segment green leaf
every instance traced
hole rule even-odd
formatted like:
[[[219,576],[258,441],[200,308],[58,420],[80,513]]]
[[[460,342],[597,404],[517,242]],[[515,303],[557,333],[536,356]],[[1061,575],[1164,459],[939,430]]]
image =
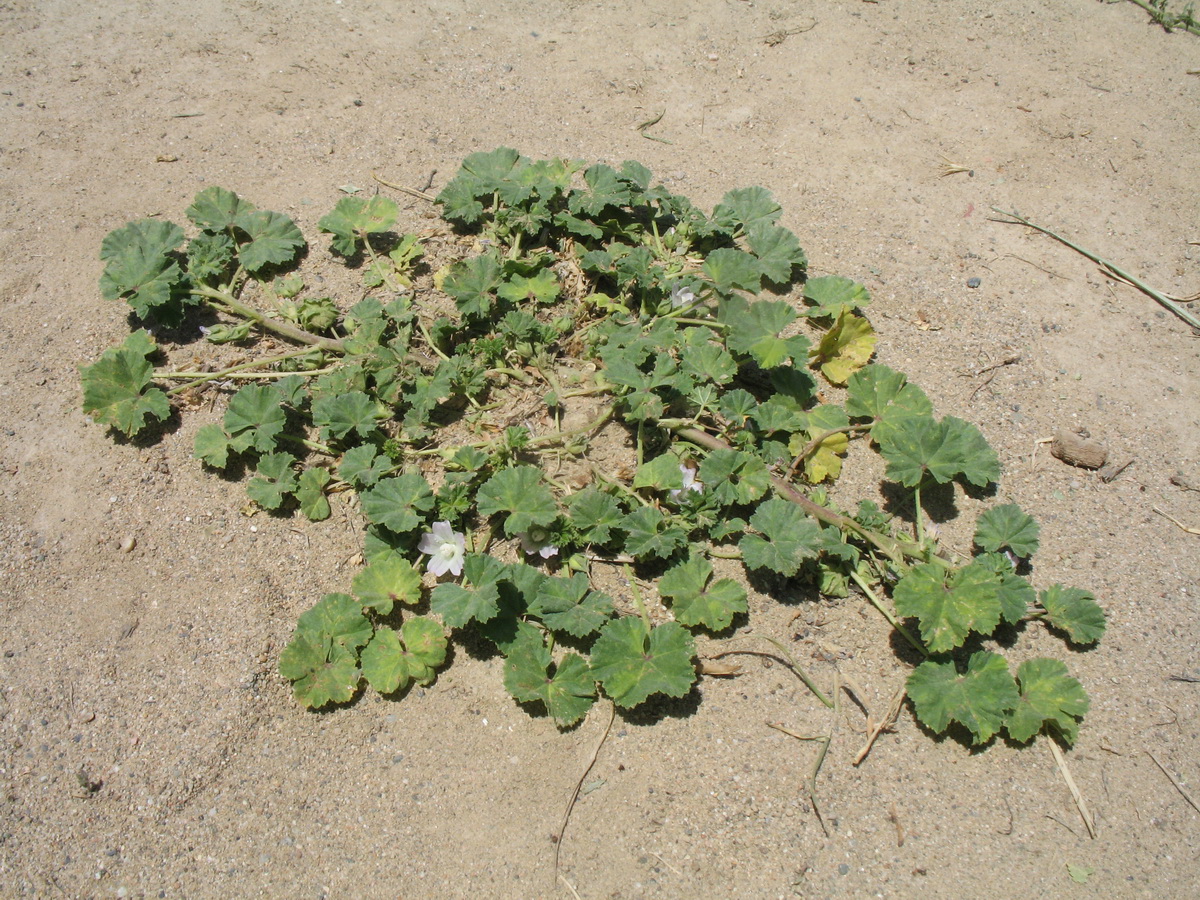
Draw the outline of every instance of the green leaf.
[[[887,461],[887,475],[908,487],[918,487],[927,476],[937,483],[946,483],[961,474],[973,484],[983,487],[999,478],[999,460],[976,426],[949,415],[939,422],[930,417],[912,416],[903,418],[881,433],[876,433],[880,451]]]
[[[1041,731],[1045,723],[1049,722],[1068,744],[1073,744],[1077,738],[1079,722],[1089,709],[1089,700],[1080,682],[1069,675],[1066,665],[1057,659],[1038,658],[1021,662],[1016,675],[1020,690],[1020,698],[1005,724],[1007,731],[1013,740],[1024,743]]]
[[[804,291],[804,299],[812,305],[803,314],[813,318],[836,318],[865,306],[870,302],[869,293],[863,285],[843,276],[831,275],[811,278],[806,281]]]
[[[493,151],[472,153],[462,162],[461,170],[474,178],[477,191],[489,194],[500,189],[504,184],[518,169],[525,162],[517,151],[506,147],[500,147]]]
[[[712,565],[701,556],[695,555],[664,573],[658,585],[659,593],[671,600],[671,606],[677,621],[686,626],[702,626],[717,633],[730,625],[735,614],[747,612],[747,596],[745,590],[732,579],[723,578],[709,584],[713,571]]]
[[[284,452],[265,454],[260,459],[257,467],[258,477],[253,478],[247,485],[247,495],[264,509],[273,510],[282,507],[287,495],[295,491],[298,485],[296,473],[293,469],[296,459],[292,454]]]
[[[997,552],[1007,548],[1018,557],[1025,558],[1031,557],[1037,551],[1039,540],[1039,526],[1032,517],[1022,512],[1017,504],[1006,504],[986,510],[978,519],[974,542],[978,546],[987,551]]]
[[[642,506],[621,519],[621,526],[627,533],[625,549],[628,554],[636,558],[654,557],[663,559],[667,558],[686,544],[687,536],[683,529],[675,525],[654,507]]]
[[[376,195],[369,198],[350,196],[341,198],[332,211],[319,220],[318,227],[322,232],[333,234],[332,249],[343,256],[351,256],[356,252],[358,240],[366,240],[367,234],[385,232],[396,223],[399,213],[397,203],[386,196]]]
[[[604,545],[611,539],[613,529],[619,526],[623,514],[617,501],[611,496],[593,488],[588,488],[566,498],[571,524],[584,544]]]
[[[794,270],[807,267],[807,258],[794,233],[788,229],[770,224],[758,224],[747,234],[747,242],[750,249],[758,259],[759,265],[765,277],[775,284],[782,285],[790,283]]]
[[[152,219],[144,219],[131,222],[107,235],[102,242],[100,257],[106,264],[99,283],[102,296],[109,300],[124,298],[139,318],[144,319],[156,312],[168,322],[175,322],[182,312],[175,295],[176,288],[182,283],[183,273],[179,266],[168,254],[184,241],[184,233],[177,225]]]
[[[739,289],[755,293],[759,293],[763,272],[762,267],[758,260],[750,254],[734,248],[722,248],[714,250],[708,254],[703,265],[703,271],[722,292]]]
[[[702,328],[688,329],[680,355],[679,363],[682,371],[697,381],[709,381],[718,385],[725,385],[737,375],[738,367],[731,354],[720,345],[711,340]]]
[[[971,732],[974,744],[981,744],[990,739],[1004,723],[1008,712],[1016,706],[1019,698],[1016,684],[1003,657],[985,650],[971,655],[965,674],[959,674],[953,662],[926,660],[911,673],[907,681],[907,691],[919,720],[937,734],[944,732],[952,721],[957,721]]]
[[[346,451],[338,468],[338,477],[358,487],[369,487],[375,484],[391,469],[393,464],[387,456],[379,454],[373,445],[365,444],[350,449]]]
[[[225,273],[232,261],[235,247],[232,237],[225,233],[209,233],[205,232],[188,242],[187,252],[188,262],[187,266],[188,276],[193,283],[208,283]]]
[[[770,488],[770,473],[761,459],[747,452],[720,448],[710,453],[700,465],[698,478],[721,505],[747,504],[762,498]]]
[[[395,601],[411,606],[421,602],[421,576],[408,561],[392,556],[378,559],[370,563],[355,576],[352,583],[354,591],[363,605],[374,609],[382,615],[391,614]]]
[[[1093,867],[1079,866],[1069,863],[1066,864],[1069,876],[1074,883],[1081,884],[1086,884],[1095,870]]]
[[[769,192],[763,187],[756,186],[749,188],[730,190],[713,210],[712,217],[714,224],[732,232],[740,226],[747,233],[765,225],[773,224],[782,213],[782,209]]]
[[[220,425],[213,423],[202,426],[195,435],[193,457],[216,469],[224,469],[227,465],[230,448],[229,439]]]
[[[467,224],[473,224],[483,215],[484,207],[477,198],[487,193],[477,190],[477,183],[470,179],[457,177],[448,183],[435,199],[442,206],[444,218],[451,221],[457,221]]]
[[[853,418],[871,418],[875,423],[871,433],[872,440],[878,444],[883,440],[886,432],[894,429],[903,430],[906,420],[932,418],[933,406],[919,386],[908,383],[905,375],[881,364],[871,364],[853,374],[847,382],[846,411]]]
[[[999,599],[1001,606],[1001,619],[1011,625],[1020,622],[1028,612],[1029,605],[1036,600],[1036,592],[1028,581],[1015,573],[1014,563],[1004,554],[991,552],[979,554],[975,561],[995,574],[999,580]]]
[[[409,472],[402,475],[383,479],[360,495],[363,512],[370,522],[383,526],[398,534],[415,530],[424,520],[424,514],[433,509],[435,499],[431,488],[423,476],[415,472]]]
[[[677,490],[683,488],[683,476],[679,459],[671,453],[664,453],[640,465],[634,475],[633,488],[652,488],[656,490]]]
[[[298,701],[308,708],[317,709],[329,703],[345,703],[352,699],[361,677],[357,656],[337,646],[330,646],[311,633],[297,629],[291,640],[281,653],[279,667],[280,674],[293,682],[293,694]]]
[[[746,533],[739,543],[747,569],[767,569],[789,577],[795,575],[806,560],[815,559],[822,548],[821,527],[796,504],[778,497],[774,497],[760,504],[750,520],[750,525],[761,534]]]
[[[892,591],[897,614],[918,619],[922,638],[931,652],[938,653],[951,650],[962,645],[972,631],[983,634],[991,634],[999,624],[1001,613],[1000,590],[1001,586],[996,574],[980,563],[974,562],[962,568],[949,571],[939,564],[927,563],[916,565],[903,576]]]
[[[446,636],[441,626],[433,620],[421,617],[406,620],[399,634],[391,628],[380,627],[362,653],[362,670],[369,683],[382,694],[389,694],[405,688],[411,680],[426,685],[433,680],[434,670],[444,662],[447,644]]]
[[[107,349],[96,362],[80,369],[83,392],[83,410],[100,424],[109,425],[128,437],[136,435],[148,425],[147,419],[162,421],[170,415],[170,404],[166,394],[160,388],[150,387],[154,370],[152,364],[145,358],[157,349],[147,331],[140,329],[127,337],[120,347]]]
[[[317,604],[300,616],[297,622],[297,630],[306,632],[322,640],[349,652],[354,652],[367,643],[373,632],[372,624],[363,614],[359,603],[349,595],[341,593],[326,594]]]
[[[241,245],[238,250],[238,256],[241,263],[249,272],[254,273],[269,265],[284,266],[295,261],[299,253],[306,245],[303,235],[292,220],[284,214],[266,210],[256,210],[237,215],[236,226],[246,232],[250,238],[249,242]]]
[[[626,205],[630,202],[631,194],[628,182],[620,177],[616,171],[604,164],[596,164],[585,170],[584,177],[590,190],[573,192],[570,197],[569,210],[576,215],[593,216],[599,215],[608,207],[618,207]]]
[[[240,450],[252,447],[262,453],[271,453],[275,448],[277,439],[286,425],[286,415],[281,406],[281,400],[277,391],[266,385],[252,384],[242,388],[231,398],[224,420],[225,431],[235,440],[235,444]]]
[[[586,575],[577,573],[569,578],[549,577],[543,579],[535,596],[528,609],[529,613],[540,618],[548,629],[567,633],[575,637],[583,637],[596,632],[613,613],[612,599],[603,593],[590,590],[590,582]]]
[[[473,587],[469,588],[450,582],[439,584],[431,594],[431,610],[441,616],[449,627],[460,627],[472,621],[487,622],[496,617],[499,612],[500,577],[505,574],[505,567],[492,557],[481,554],[472,553],[466,555],[464,563],[464,579]]]
[[[494,304],[493,293],[501,283],[501,267],[493,256],[484,254],[454,263],[449,269],[442,283],[442,290],[453,298],[460,312],[466,317],[484,319],[491,316]]]
[[[1039,600],[1045,610],[1050,624],[1066,632],[1072,643],[1084,645],[1099,641],[1106,629],[1106,619],[1103,611],[1096,601],[1093,594],[1083,589],[1069,588],[1057,584],[1040,593]]]
[[[432,619],[422,616],[407,619],[402,625],[401,634],[406,652],[406,659],[410,676],[419,684],[426,685],[432,682],[437,668],[443,665],[447,654],[448,638],[441,624]]]
[[[296,491],[296,496],[301,512],[311,521],[321,521],[329,518],[332,510],[324,491],[330,480],[330,474],[327,469],[320,467],[306,468],[301,474]]]
[[[531,302],[539,304],[549,304],[557,300],[560,292],[560,285],[557,277],[552,269],[547,268],[539,271],[530,277],[515,275],[498,287],[497,292],[498,296],[518,306]]]
[[[364,438],[369,438],[376,432],[379,420],[386,415],[369,395],[361,391],[351,391],[337,395],[323,395],[314,400],[312,407],[313,423],[322,429],[322,436],[326,438],[342,439],[353,432]]]
[[[761,300],[750,304],[740,297],[723,300],[719,310],[719,319],[730,327],[726,332],[726,345],[732,352],[750,356],[764,369],[779,366],[794,358],[803,358],[808,351],[810,341],[802,335],[786,338],[781,337],[781,332],[797,319],[795,312],[787,302]]]
[[[844,311],[838,317],[833,327],[824,334],[816,347],[810,353],[810,366],[817,367],[831,384],[844,385],[852,374],[865,366],[873,354],[878,336],[867,319]]]
[[[555,667],[551,655],[538,634],[532,639],[521,640],[512,648],[504,663],[504,687],[515,700],[525,703],[541,702],[560,727],[568,727],[583,718],[594,702],[595,694],[595,681],[585,660],[579,654],[568,652]]]
[[[99,258],[106,263],[122,260],[128,254],[131,248],[137,248],[140,254],[149,259],[156,256],[164,256],[178,247],[184,238],[184,231],[173,223],[157,219],[147,218],[130,222],[112,231],[102,240]]]
[[[410,680],[407,663],[399,635],[393,629],[380,625],[362,652],[361,657],[362,673],[370,685],[381,694],[389,694],[406,687]]]
[[[480,487],[477,496],[477,508],[481,516],[489,517],[498,513],[506,513],[505,534],[510,537],[529,530],[533,526],[550,526],[558,516],[553,496],[541,481],[541,470],[532,466],[518,466],[499,471]]]
[[[591,655],[592,676],[602,684],[606,693],[618,707],[631,708],[657,693],[679,698],[687,694],[697,677],[693,663],[695,652],[692,636],[679,623],[667,622],[647,632],[646,624],[638,617],[631,616],[612,620],[602,630],[593,647]]]
[[[191,221],[207,232],[226,232],[235,225],[239,214],[246,215],[255,210],[254,205],[238,197],[236,193],[217,186],[210,186],[200,191],[185,213]]]

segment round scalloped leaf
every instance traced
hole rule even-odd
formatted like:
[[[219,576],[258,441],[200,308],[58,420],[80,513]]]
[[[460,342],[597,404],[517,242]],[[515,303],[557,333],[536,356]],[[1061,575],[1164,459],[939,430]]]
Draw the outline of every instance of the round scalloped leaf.
[[[653,628],[648,634],[646,624],[636,616],[610,620],[591,649],[591,674],[603,685],[605,692],[618,707],[633,708],[657,692],[673,697],[685,696],[697,678],[693,662],[695,650],[691,635],[678,623],[668,622]]]
[[[298,629],[281,654],[279,668],[280,674],[293,682],[293,693],[296,699],[310,709],[317,709],[329,703],[345,703],[352,699],[361,678],[356,656],[339,647],[328,648],[314,635]]]
[[[1029,558],[1037,551],[1039,540],[1039,526],[1032,517],[1022,512],[1017,504],[1004,504],[987,510],[979,516],[974,540],[975,544],[985,550],[995,552],[1008,549],[1018,557]]]
[[[381,694],[390,694],[407,686],[410,676],[407,662],[399,636],[393,629],[382,626],[377,628],[371,640],[362,651],[361,659],[362,673],[372,687]]]
[[[572,652],[567,653],[555,667],[549,650],[542,641],[540,634],[536,633],[514,643],[504,664],[504,686],[513,698],[522,703],[541,702],[560,727],[568,727],[581,719],[593,705],[595,696],[595,680],[584,657]]]
[[[970,633],[990,634],[999,623],[1002,610],[1000,599],[1001,584],[997,575],[978,561],[959,569],[948,571],[940,564],[926,563],[915,566],[896,584],[892,594],[896,610],[901,616],[917,618],[920,632],[930,651],[937,653],[951,650],[962,645]]]
[[[299,617],[296,630],[305,632],[315,639],[353,651],[362,646],[369,640],[373,632],[371,622],[364,616],[360,605],[354,597],[341,593],[331,593],[326,595],[314,606]]]
[[[373,561],[354,577],[352,585],[363,606],[374,609],[382,615],[388,615],[396,602],[412,606],[421,600],[421,576],[408,561],[392,556]]]
[[[1019,696],[1016,684],[1003,657],[993,653],[982,651],[972,655],[964,673],[960,674],[953,662],[926,660],[911,673],[907,681],[907,691],[918,719],[935,733],[943,733],[953,720],[969,729],[975,744],[982,744],[991,738],[1005,722],[1008,712],[1018,704]]]
[[[1065,587],[1060,584],[1056,584],[1039,594],[1039,600],[1046,612],[1046,617],[1051,625],[1066,632],[1072,643],[1084,645],[1098,641],[1106,629],[1106,621],[1104,613],[1091,592],[1082,589]]]
[[[240,215],[246,215],[255,210],[255,205],[240,198],[236,193],[217,186],[210,186],[200,191],[186,211],[188,218],[199,227],[209,232],[223,232],[232,228]]]
[[[149,387],[153,374],[153,366],[145,357],[156,349],[145,330],[139,330],[128,337],[121,347],[107,349],[95,363],[80,369],[83,389],[83,410],[99,423],[110,425],[128,437],[134,436],[147,426],[147,419],[162,421],[170,415],[170,404],[166,394],[158,388]]]
[[[1022,662],[1016,671],[1020,690],[1020,698],[1005,724],[1008,734],[1017,742],[1027,742],[1048,723],[1070,744],[1074,743],[1078,733],[1079,720],[1088,712],[1090,702],[1080,682],[1069,675],[1065,663],[1054,659],[1038,658]]]
[[[294,262],[300,251],[306,244],[302,234],[293,221],[287,215],[267,210],[255,210],[239,213],[235,224],[250,237],[250,242],[240,245],[238,252],[239,261],[249,271],[254,273],[269,265],[283,266]]]
[[[434,495],[427,481],[419,473],[410,472],[399,476],[381,479],[375,486],[360,494],[362,509],[368,520],[375,524],[384,526],[394,532],[401,533],[412,531],[422,524],[424,517],[434,506]]]
[[[401,631],[410,675],[418,684],[425,685],[430,684],[435,676],[435,670],[444,663],[448,645],[447,635],[442,626],[434,620],[426,617],[417,617],[406,620],[402,626]]]
[[[745,590],[732,579],[723,578],[709,584],[714,567],[701,556],[693,556],[669,570],[661,577],[658,588],[661,595],[670,599],[672,611],[677,621],[687,626],[702,626],[713,631],[721,631],[730,625],[735,614],[747,612],[747,596]]]

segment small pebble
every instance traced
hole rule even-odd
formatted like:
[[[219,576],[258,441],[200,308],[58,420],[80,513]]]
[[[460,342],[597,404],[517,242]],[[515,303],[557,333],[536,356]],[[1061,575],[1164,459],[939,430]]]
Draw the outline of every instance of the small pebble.
[[[967,280],[967,287],[973,289],[978,288],[981,284],[981,279],[977,277],[972,277]]]
[[[119,548],[122,553],[127,553],[131,552],[136,548],[137,542],[135,537],[131,536],[127,536],[120,541]]]

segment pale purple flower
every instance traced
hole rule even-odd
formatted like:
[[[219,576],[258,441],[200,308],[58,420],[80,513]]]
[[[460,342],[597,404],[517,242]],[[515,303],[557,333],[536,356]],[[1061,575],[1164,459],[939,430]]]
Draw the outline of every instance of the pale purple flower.
[[[429,560],[426,566],[427,571],[439,577],[449,572],[456,577],[462,574],[465,549],[465,534],[452,531],[450,523],[446,520],[432,524],[432,530],[423,535],[417,548],[420,552],[429,556]]]
[[[685,491],[689,491],[702,492],[704,484],[696,479],[697,470],[695,468],[686,466],[681,464],[679,467],[683,478],[683,483],[681,489],[673,489],[669,491],[670,496],[677,499],[683,495]]]
[[[534,525],[526,532],[517,534],[520,541],[522,548],[527,555],[540,555],[543,559],[547,559],[558,554],[559,548],[550,543],[550,534],[544,529]]]
[[[689,287],[679,282],[672,288],[671,295],[671,305],[673,309],[681,308],[692,305],[696,299],[694,291]]]

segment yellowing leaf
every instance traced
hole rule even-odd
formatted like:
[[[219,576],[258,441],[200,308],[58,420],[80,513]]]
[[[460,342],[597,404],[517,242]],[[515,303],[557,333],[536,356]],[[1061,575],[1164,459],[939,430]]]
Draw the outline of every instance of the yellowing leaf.
[[[822,338],[817,346],[810,354],[810,366],[818,368],[830,383],[843,386],[851,375],[866,365],[874,352],[877,336],[868,320],[844,310],[833,326]]]
[[[848,450],[849,438],[848,433],[840,432],[828,436],[808,452],[804,461],[805,478],[812,484],[818,484],[826,480],[833,481],[840,475],[842,460]],[[808,415],[808,424],[806,429],[793,435],[789,444],[789,451],[794,457],[805,451],[811,442],[835,429],[847,427],[850,421],[841,406],[824,405],[815,408]]]

